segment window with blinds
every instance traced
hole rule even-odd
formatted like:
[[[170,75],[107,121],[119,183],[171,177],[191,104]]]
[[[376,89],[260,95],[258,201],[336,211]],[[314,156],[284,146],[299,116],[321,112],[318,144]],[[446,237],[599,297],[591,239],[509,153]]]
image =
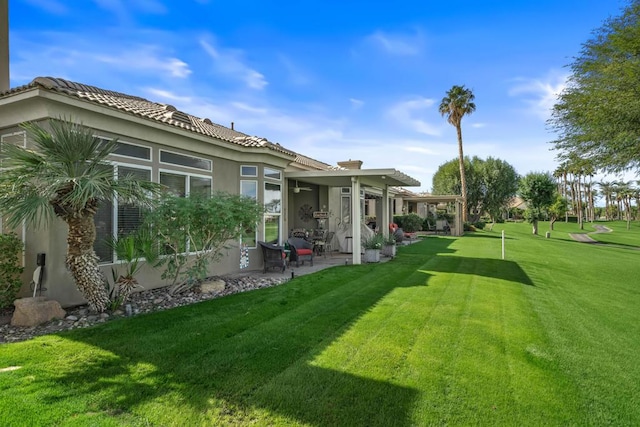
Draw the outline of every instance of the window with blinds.
[[[141,209],[134,205],[122,203],[116,201],[106,200],[101,202],[94,218],[96,226],[96,240],[94,245],[94,249],[101,263],[112,263],[117,260],[108,243],[112,236],[121,237],[136,231],[140,226],[143,219],[143,215]],[[151,170],[129,165],[114,165],[112,166],[105,166],[112,169],[116,178],[129,176],[141,181],[151,181]]]

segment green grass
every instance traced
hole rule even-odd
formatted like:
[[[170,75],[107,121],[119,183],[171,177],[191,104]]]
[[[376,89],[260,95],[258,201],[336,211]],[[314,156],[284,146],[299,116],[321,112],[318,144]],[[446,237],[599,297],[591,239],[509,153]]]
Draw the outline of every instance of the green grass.
[[[168,425],[313,425],[373,426],[451,424],[516,425],[640,425],[640,267],[637,250],[571,242],[568,232],[580,232],[574,224],[557,224],[551,239],[531,235],[528,224],[497,224],[492,231],[473,233],[462,238],[432,237],[400,249],[398,258],[384,264],[338,267],[295,279],[287,285],[233,296],[155,314],[114,321],[95,328],[37,338],[28,342],[0,345],[0,367],[21,366],[17,370],[0,372],[0,426]],[[500,260],[500,230],[506,230],[506,260]],[[630,242],[640,247],[638,233]]]

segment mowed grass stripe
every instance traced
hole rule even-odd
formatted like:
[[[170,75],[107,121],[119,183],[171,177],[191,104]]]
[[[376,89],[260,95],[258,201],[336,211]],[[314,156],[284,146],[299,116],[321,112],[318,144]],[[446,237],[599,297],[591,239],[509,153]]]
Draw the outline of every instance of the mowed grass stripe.
[[[500,224],[494,232],[480,232],[458,239],[437,236],[400,249],[398,258],[386,264],[342,267],[298,278],[286,285],[142,317],[113,322],[104,326],[0,347],[0,366],[19,365],[21,369],[0,374],[0,425],[19,425],[25,420],[31,425],[428,425],[436,424],[529,425],[640,425],[640,341],[638,270],[637,251],[579,244],[559,235],[571,228],[562,224],[550,239],[532,236],[527,224],[507,224],[507,260],[500,260]]]

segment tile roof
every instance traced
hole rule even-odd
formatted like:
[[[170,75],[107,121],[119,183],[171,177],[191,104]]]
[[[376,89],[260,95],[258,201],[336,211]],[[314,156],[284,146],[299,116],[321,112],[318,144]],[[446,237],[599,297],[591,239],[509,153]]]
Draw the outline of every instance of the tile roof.
[[[215,123],[207,118],[201,118],[179,111],[172,105],[153,102],[144,98],[74,82],[59,78],[47,77],[37,77],[28,84],[14,88],[7,92],[0,93],[0,97],[7,95],[26,91],[33,88],[42,88],[78,98],[125,112],[132,115],[152,120],[193,132],[246,147],[262,147],[299,158],[304,159],[301,163],[324,164],[296,153],[266,139],[248,135]]]

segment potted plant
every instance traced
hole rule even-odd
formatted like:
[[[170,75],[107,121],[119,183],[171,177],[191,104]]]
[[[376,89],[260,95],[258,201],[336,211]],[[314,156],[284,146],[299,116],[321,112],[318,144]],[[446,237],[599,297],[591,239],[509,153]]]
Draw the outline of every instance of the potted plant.
[[[396,240],[394,235],[390,233],[388,237],[384,239],[381,253],[382,253],[383,256],[391,257],[391,258],[395,257],[396,253]]]
[[[384,236],[380,234],[375,234],[370,238],[363,240],[364,253],[363,262],[369,263],[376,262],[380,262],[380,252],[384,242]]]

